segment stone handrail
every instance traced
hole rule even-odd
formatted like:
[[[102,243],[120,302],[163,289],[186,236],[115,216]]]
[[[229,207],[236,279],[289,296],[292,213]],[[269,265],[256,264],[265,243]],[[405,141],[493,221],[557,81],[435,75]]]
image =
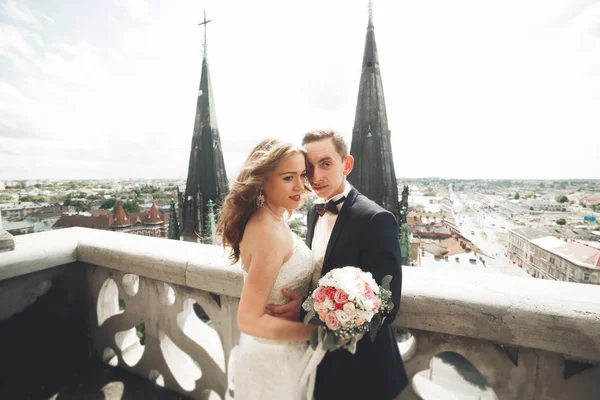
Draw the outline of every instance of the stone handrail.
[[[514,381],[514,372],[533,356],[540,359],[551,354],[594,364],[600,361],[600,286],[532,279],[527,277],[513,277],[490,273],[472,274],[404,267],[402,305],[394,323],[396,327],[408,329],[414,334],[416,347],[404,354],[408,372],[411,377],[427,367],[431,357],[443,351],[469,353],[467,358],[477,366],[501,398],[529,398],[528,385],[516,387],[503,381]],[[125,282],[125,275],[138,276],[145,281],[171,284],[177,294],[193,298],[209,313],[212,306],[214,315],[218,306],[209,304],[212,296],[221,298],[218,305],[229,304],[223,327],[235,332],[219,332],[227,360],[230,352],[237,342],[234,311],[243,286],[240,267],[230,265],[225,253],[220,247],[79,228],[61,230],[15,237],[15,250],[0,254],[0,281],[77,261],[90,270],[100,270],[106,276],[117,276]],[[501,350],[495,350],[497,344],[509,348],[522,348],[520,365],[514,359],[507,365]],[[575,389],[566,384],[550,398],[569,398]],[[497,365],[490,366],[484,359],[478,360],[480,353],[489,354]],[[526,366],[533,376],[540,375],[540,366]],[[123,282],[118,282],[119,290],[126,290]],[[175,382],[167,378],[169,388]],[[426,392],[414,389],[423,397]],[[223,382],[217,391],[223,393]],[[562,364],[553,369],[562,369]]]

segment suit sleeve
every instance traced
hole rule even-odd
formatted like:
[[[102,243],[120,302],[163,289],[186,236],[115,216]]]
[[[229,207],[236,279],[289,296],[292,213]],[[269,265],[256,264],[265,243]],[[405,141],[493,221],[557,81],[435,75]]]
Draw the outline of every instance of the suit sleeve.
[[[397,314],[400,303],[402,280],[401,257],[398,235],[398,226],[393,214],[387,211],[383,211],[374,215],[370,220],[365,228],[364,245],[361,254],[361,267],[364,271],[371,272],[377,283],[381,284],[383,277],[390,274],[392,278],[390,285],[394,307],[389,317],[385,320],[384,324],[391,324]]]

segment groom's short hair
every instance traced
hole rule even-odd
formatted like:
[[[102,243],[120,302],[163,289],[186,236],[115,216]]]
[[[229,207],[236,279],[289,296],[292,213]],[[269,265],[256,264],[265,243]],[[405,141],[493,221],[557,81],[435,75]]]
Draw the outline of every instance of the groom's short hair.
[[[304,146],[309,143],[331,138],[336,149],[336,150],[343,160],[349,155],[348,146],[344,137],[342,134],[332,129],[316,129],[308,132],[304,134],[302,141],[302,145]]]

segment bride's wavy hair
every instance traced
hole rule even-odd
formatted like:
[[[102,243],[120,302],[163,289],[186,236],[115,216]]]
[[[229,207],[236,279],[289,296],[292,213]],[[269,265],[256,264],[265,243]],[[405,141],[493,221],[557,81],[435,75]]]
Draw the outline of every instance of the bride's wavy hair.
[[[292,154],[303,154],[306,158],[306,152],[301,148],[292,144],[274,139],[266,139],[259,143],[251,152],[236,179],[231,185],[230,190],[224,200],[216,230],[222,237],[223,246],[231,246],[231,251],[229,257],[233,264],[240,260],[240,244],[248,221],[253,212],[258,208],[256,198],[263,188],[268,179],[275,171],[281,162]],[[303,185],[308,192],[307,181]]]

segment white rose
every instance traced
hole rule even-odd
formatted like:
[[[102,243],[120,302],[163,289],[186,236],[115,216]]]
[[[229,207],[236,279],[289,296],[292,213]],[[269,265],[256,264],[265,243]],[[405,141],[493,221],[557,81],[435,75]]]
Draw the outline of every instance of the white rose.
[[[330,310],[334,310],[335,309],[335,305],[333,301],[329,298],[327,297],[323,303],[323,305],[326,309]]]
[[[357,311],[356,316],[357,314],[357,317],[361,318],[369,322],[370,322],[374,314],[372,312],[362,311]]]
[[[356,313],[356,310],[354,305],[352,302],[348,302],[344,304],[343,309],[344,313],[348,315],[349,317],[353,317]]]
[[[351,320],[351,316],[350,318],[344,311],[340,310],[336,310],[335,312],[336,316],[342,325],[342,326],[346,326]]]

